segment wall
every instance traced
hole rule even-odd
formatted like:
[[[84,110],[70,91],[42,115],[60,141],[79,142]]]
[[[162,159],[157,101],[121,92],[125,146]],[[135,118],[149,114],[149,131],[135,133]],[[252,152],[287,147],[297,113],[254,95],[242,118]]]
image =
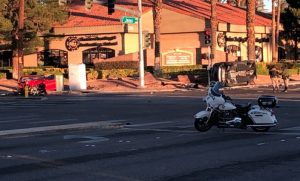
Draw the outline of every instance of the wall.
[[[28,55],[25,55],[24,58],[24,67],[36,67],[38,65],[37,60],[37,54],[32,54]]]

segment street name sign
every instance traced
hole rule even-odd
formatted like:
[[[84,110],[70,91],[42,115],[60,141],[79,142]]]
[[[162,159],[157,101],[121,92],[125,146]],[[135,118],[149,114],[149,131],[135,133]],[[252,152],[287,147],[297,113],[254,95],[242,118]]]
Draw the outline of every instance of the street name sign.
[[[139,20],[135,17],[124,16],[121,18],[121,22],[124,24],[136,24],[138,21]]]

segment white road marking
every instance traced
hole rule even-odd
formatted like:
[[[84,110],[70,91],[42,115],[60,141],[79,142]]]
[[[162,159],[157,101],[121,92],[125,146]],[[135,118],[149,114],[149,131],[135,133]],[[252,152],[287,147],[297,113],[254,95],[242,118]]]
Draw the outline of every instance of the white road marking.
[[[267,144],[265,143],[258,143],[257,146],[261,146]]]
[[[63,137],[65,140],[76,139],[89,139],[85,141],[79,141],[79,143],[94,143],[99,142],[108,141],[109,139],[105,137],[95,136],[78,135],[77,135],[66,135]]]
[[[158,122],[144,123],[138,124],[128,125],[124,125],[124,128],[139,127],[146,126],[150,126],[164,124],[175,123],[171,121],[164,121],[162,122]]]
[[[67,130],[82,129],[101,128],[105,129],[106,128],[120,128],[122,125],[119,123],[117,123],[109,121],[99,121],[97,122],[88,122],[72,124],[59,125],[53,126],[45,126],[41,127],[25,128],[21,129],[5,130],[0,131],[0,136],[4,136],[21,135],[28,134],[45,132],[52,131]]]
[[[40,121],[29,122],[28,124],[37,124],[41,123],[39,124],[48,123],[61,122],[76,121],[79,119],[71,118],[69,119],[58,119],[50,120],[44,121],[46,120]]]

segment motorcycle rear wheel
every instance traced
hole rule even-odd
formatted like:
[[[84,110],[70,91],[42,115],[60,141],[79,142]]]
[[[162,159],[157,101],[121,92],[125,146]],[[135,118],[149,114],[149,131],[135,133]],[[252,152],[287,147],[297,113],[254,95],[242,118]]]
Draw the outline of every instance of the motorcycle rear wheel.
[[[257,132],[266,132],[271,128],[269,127],[252,127],[253,130]]]
[[[203,118],[196,118],[194,122],[194,126],[196,129],[197,130],[201,132],[204,132],[209,130],[212,126],[211,124],[207,123],[207,119],[209,118],[205,117]]]

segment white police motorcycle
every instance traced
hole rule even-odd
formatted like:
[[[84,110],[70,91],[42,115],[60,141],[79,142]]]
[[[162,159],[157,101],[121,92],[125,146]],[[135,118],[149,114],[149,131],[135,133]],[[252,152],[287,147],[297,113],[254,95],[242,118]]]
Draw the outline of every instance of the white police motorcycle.
[[[195,120],[194,123],[195,128],[199,131],[202,132],[208,131],[212,126],[216,126],[220,128],[240,128],[245,129],[251,127],[254,131],[261,132],[266,132],[272,127],[277,126],[277,121],[275,116],[272,110],[278,103],[278,99],[274,96],[265,95],[259,96],[258,101],[258,105],[250,105],[252,104],[244,105],[234,104],[229,96],[225,96],[219,89],[222,88],[222,84],[220,82],[216,82],[212,81],[208,90],[208,95],[204,99],[207,105],[206,110],[201,111],[194,115]]]

